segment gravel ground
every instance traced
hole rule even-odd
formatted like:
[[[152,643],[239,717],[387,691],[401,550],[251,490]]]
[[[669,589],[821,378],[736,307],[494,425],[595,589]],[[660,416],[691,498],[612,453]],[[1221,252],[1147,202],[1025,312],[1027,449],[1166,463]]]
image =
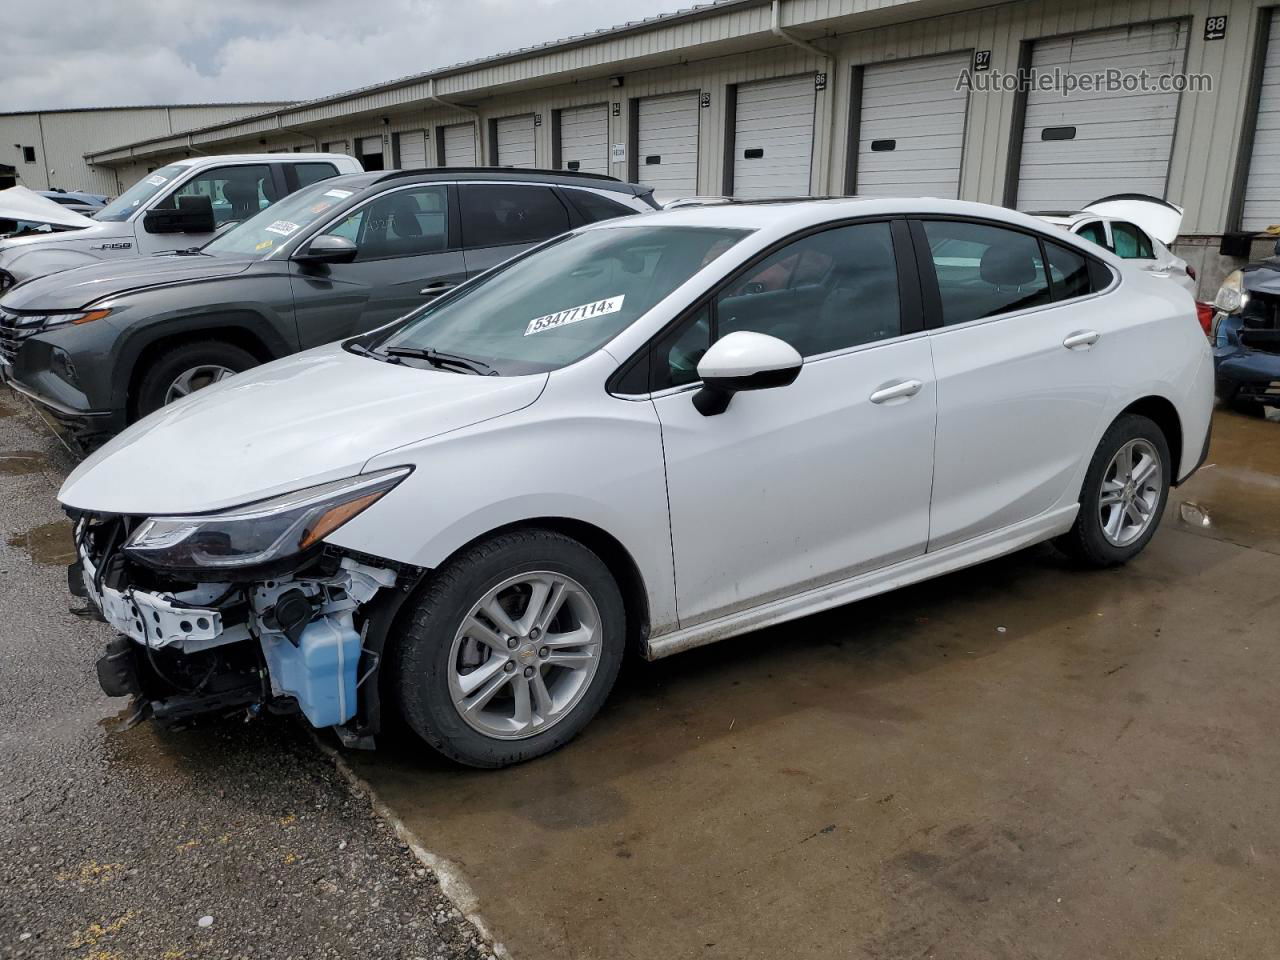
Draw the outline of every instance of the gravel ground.
[[[93,664],[109,628],[70,613],[64,570],[71,536],[53,497],[72,461],[13,393],[0,387],[0,774],[0,957],[68,957],[98,960],[229,958],[478,958],[492,955],[486,944],[363,797],[352,791],[298,722],[280,719],[221,723],[182,733],[161,733],[147,723],[124,730],[125,701],[106,698],[97,687]]]

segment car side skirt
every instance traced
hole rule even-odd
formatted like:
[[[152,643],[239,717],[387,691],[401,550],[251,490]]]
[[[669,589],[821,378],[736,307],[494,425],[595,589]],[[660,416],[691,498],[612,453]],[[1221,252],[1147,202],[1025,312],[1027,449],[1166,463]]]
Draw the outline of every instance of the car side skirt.
[[[830,584],[648,639],[644,651],[647,659],[654,660],[701,646],[823,611],[980,563],[1065,533],[1071,528],[1079,508],[1076,502],[996,531],[867,573]]]

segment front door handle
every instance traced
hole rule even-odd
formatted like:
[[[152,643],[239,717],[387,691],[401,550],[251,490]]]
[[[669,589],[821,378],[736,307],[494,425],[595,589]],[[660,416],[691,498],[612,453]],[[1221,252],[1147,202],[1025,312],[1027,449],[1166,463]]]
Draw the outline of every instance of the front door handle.
[[[869,398],[872,403],[881,404],[897,399],[905,399],[913,396],[923,388],[923,382],[919,380],[909,379],[889,383],[873,392]]]
[[[439,295],[453,288],[456,284],[452,282],[444,280],[438,280],[428,284],[420,290],[420,295],[425,296],[434,296]]]
[[[1089,348],[1100,339],[1100,333],[1096,331],[1087,331],[1077,331],[1068,335],[1063,341],[1063,346],[1068,349]]]

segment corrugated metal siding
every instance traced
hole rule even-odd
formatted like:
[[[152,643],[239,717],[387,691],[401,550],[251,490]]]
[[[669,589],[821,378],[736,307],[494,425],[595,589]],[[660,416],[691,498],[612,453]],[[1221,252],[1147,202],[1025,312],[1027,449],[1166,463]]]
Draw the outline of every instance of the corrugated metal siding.
[[[1215,0],[1212,12],[1230,17],[1225,41],[1203,41],[1204,0],[1022,0],[966,11],[954,10],[963,1],[783,0],[782,21],[833,54],[826,59],[781,42],[769,33],[769,6],[741,8],[556,51],[535,51],[518,60],[463,69],[436,82],[436,94],[464,103],[479,103],[479,129],[483,147],[489,118],[536,112],[549,121],[551,111],[609,101],[609,142],[635,151],[628,132],[629,99],[698,90],[709,102],[698,111],[699,149],[697,189],[703,193],[719,193],[724,172],[725,86],[815,71],[828,73],[828,87],[815,96],[815,136],[811,188],[817,192],[840,192],[846,172],[851,67],[975,50],[991,50],[991,71],[1016,72],[1021,44],[1094,29],[1191,17],[1185,70],[1213,74],[1213,92],[1182,96],[1169,166],[1167,196],[1186,208],[1185,234],[1213,234],[1235,225],[1227,223],[1259,5],[1275,0]],[[315,120],[306,130],[321,140],[349,139],[384,132],[376,119],[390,117],[390,132],[472,121],[472,114],[428,102],[426,81],[287,112],[274,118],[196,135],[200,150],[244,153],[283,136],[278,125],[299,126],[305,116]],[[1016,94],[1003,91],[970,96],[959,193],[964,199],[1003,203]],[[550,160],[551,123],[535,129],[536,156]],[[148,165],[185,154],[185,137],[175,137]],[[626,177],[628,163],[610,161],[610,173]],[[625,76],[621,89],[607,85],[611,72]],[[352,116],[366,109],[376,122]]]
[[[0,162],[11,163],[10,153],[18,154],[17,170],[23,184],[33,189],[59,188],[113,194],[132,183],[127,179],[118,185],[116,172],[113,168],[92,166],[85,162],[84,153],[104,145],[162,136],[191,125],[223,121],[274,106],[273,104],[185,107],[150,107],[44,112],[46,113],[0,115]],[[37,164],[24,164],[14,144],[35,146],[37,153]]]

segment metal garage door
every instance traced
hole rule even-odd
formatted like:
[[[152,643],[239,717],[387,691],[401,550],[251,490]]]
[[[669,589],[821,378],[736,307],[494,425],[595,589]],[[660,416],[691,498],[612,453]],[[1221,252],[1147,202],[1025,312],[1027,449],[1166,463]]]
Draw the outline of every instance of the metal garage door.
[[[699,96],[696,92],[640,99],[637,106],[637,167],[639,183],[653,188],[656,200],[663,202],[696,195],[699,136]]]
[[[382,135],[370,137],[365,137],[357,140],[358,158],[366,171],[382,171],[386,166],[383,150],[383,140]]]
[[[957,90],[957,76],[970,65],[970,55],[965,53],[866,66],[863,71],[856,168],[856,194],[875,197],[904,196],[958,197],[968,95],[966,89]]]
[[[331,153],[349,155],[348,142],[345,140],[340,140],[336,141],[331,141],[324,143],[324,152]]]
[[[560,165],[564,169],[600,174],[608,174],[608,112],[605,104],[561,110],[559,114]]]
[[[498,166],[521,167],[529,168],[535,166],[535,128],[533,114],[499,119],[495,124]]]
[[[1021,209],[1076,210],[1098,197],[1123,192],[1136,192],[1164,197],[1180,94],[1176,93],[1117,90],[1076,90],[1064,97],[1058,90],[1032,90],[1027,97],[1017,203]],[[1089,33],[1036,42],[1031,65],[1042,74],[1056,70],[1076,75],[1101,73],[1114,68],[1135,79],[1142,70],[1153,77],[1183,71],[1188,30],[1182,22],[1164,22]]]
[[[443,163],[447,167],[466,166],[474,166],[477,162],[474,124],[469,123],[442,127]]]
[[[801,196],[809,194],[815,111],[815,79],[813,73],[800,76],[741,85],[737,89],[733,170],[733,195],[739,197]]]
[[[399,169],[415,169],[427,167],[426,134],[424,130],[402,132],[398,135]]]
[[[1274,224],[1280,224],[1280,11],[1273,11],[1264,67],[1253,146],[1243,210],[1242,230],[1262,230]]]

